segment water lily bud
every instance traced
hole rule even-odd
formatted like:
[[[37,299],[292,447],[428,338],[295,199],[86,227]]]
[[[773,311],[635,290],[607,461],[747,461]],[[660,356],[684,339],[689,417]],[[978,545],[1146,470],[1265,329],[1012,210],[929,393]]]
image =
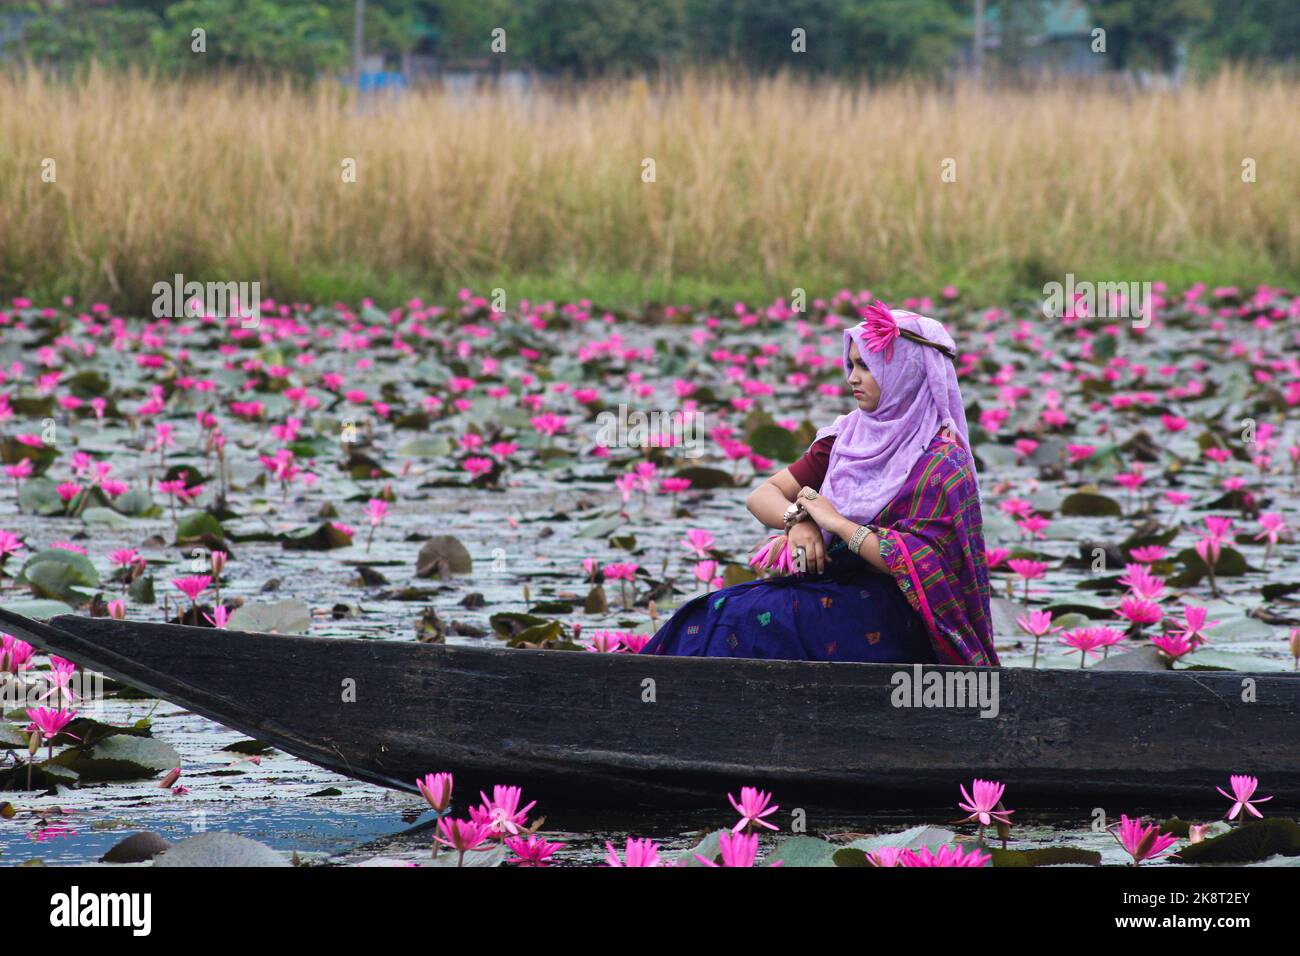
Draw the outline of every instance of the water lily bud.
[[[37,729],[33,730],[29,738],[28,747],[29,755],[34,757],[41,745],[41,732]]]
[[[1289,647],[1295,662],[1295,668],[1300,670],[1300,628],[1291,628],[1289,636]]]
[[[454,786],[453,776],[449,773],[440,773],[428,774],[423,778],[417,780],[417,788],[428,804],[440,815],[445,812],[450,805]]]
[[[1010,824],[1000,821],[995,821],[995,827],[998,838],[1005,844],[1010,838],[1011,830]],[[995,808],[996,811],[1006,813],[1006,808],[1001,800],[999,801]]]
[[[1189,839],[1192,844],[1203,842],[1206,838],[1206,833],[1208,829],[1207,825],[1194,824],[1189,826]]]
[[[170,789],[176,783],[180,776],[182,770],[178,767],[168,772],[163,779],[159,782],[158,787],[162,789]]]

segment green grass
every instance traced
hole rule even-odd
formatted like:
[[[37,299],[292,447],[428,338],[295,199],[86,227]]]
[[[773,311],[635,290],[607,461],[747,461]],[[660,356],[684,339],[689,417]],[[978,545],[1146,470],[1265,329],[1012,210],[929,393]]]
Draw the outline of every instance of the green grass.
[[[656,277],[627,272],[611,273],[585,272],[575,269],[552,273],[492,274],[436,281],[426,277],[396,274],[381,275],[362,265],[346,269],[300,268],[280,287],[263,286],[262,294],[280,301],[337,302],[357,303],[369,297],[381,308],[392,308],[417,297],[426,302],[451,303],[462,286],[487,297],[496,288],[505,290],[508,309],[516,307],[520,300],[569,302],[588,299],[598,308],[633,311],[650,304],[724,308],[739,300],[751,306],[765,305],[780,297],[788,302],[796,286],[805,290],[808,300],[830,296],[841,288],[868,289],[891,304],[909,297],[939,296],[945,283],[958,287],[962,303],[982,307],[1041,300],[1044,281],[1063,281],[1066,269],[1053,269],[1038,261],[976,274],[952,265],[945,280],[899,274],[874,281],[860,276],[812,275],[782,284],[757,277],[737,277],[720,281],[692,276]],[[1093,266],[1073,269],[1076,281],[1164,281],[1173,292],[1200,282],[1209,286],[1236,285],[1249,288],[1261,283],[1300,290],[1300,263],[1291,271],[1263,268],[1248,256],[1225,253],[1211,260],[1139,263],[1098,260]],[[57,304],[64,295],[72,295],[80,307],[88,304],[69,283],[53,283],[27,289],[5,288],[5,296],[25,295],[40,305]],[[132,314],[148,314],[148,302],[107,296],[114,307]]]

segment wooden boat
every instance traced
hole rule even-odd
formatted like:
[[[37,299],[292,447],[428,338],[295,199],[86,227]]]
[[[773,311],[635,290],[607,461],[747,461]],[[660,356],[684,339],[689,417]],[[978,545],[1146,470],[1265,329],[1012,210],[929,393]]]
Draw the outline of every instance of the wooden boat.
[[[273,635],[64,615],[42,624],[0,608],[0,629],[328,769],[383,786],[412,790],[417,775],[453,770],[461,794],[499,783],[517,783],[548,807],[716,807],[742,784],[772,789],[786,807],[849,808],[951,806],[961,784],[977,776],[1005,781],[1018,807],[1104,807],[1109,816],[1143,807],[1214,805],[1229,773],[1256,774],[1275,811],[1300,803],[1300,678],[1287,674],[1192,671],[1147,673],[1094,670],[986,669],[636,656]],[[971,698],[930,707],[908,682],[966,688],[980,675],[997,689],[997,714],[983,717]]]

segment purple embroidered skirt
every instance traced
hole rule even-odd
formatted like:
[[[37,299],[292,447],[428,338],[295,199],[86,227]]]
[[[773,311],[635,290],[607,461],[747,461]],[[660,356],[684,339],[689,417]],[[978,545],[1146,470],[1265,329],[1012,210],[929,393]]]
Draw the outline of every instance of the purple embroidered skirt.
[[[934,663],[935,657],[925,624],[900,591],[893,578],[875,570],[838,541],[827,553],[834,559],[823,574],[792,575],[743,583],[699,596],[683,604],[640,653],[685,656],[717,656],[766,659],[898,663]]]

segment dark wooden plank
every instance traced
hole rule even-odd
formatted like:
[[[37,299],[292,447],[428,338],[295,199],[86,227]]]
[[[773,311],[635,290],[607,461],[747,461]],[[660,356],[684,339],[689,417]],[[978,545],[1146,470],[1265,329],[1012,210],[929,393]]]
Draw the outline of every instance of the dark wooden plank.
[[[1228,772],[1254,772],[1282,806],[1300,801],[1300,679],[1288,674],[997,670],[999,715],[984,719],[976,709],[894,707],[897,674],[914,669],[882,665],[648,657],[270,635],[65,616],[41,626],[0,610],[4,627],[42,646],[330,769],[385,785],[411,789],[417,775],[451,769],[461,789],[516,782],[554,806],[607,805],[716,806],[741,783],[775,788],[787,806],[863,808],[892,805],[952,803],[959,783],[979,775],[1006,781],[1021,806],[1103,806],[1111,816],[1125,808],[1106,801],[1213,804]],[[965,668],[926,667],[924,673],[962,675]],[[1253,682],[1254,702],[1243,700],[1243,680]],[[647,680],[653,681],[654,702],[643,700]],[[344,700],[348,681],[355,687],[355,703]]]

